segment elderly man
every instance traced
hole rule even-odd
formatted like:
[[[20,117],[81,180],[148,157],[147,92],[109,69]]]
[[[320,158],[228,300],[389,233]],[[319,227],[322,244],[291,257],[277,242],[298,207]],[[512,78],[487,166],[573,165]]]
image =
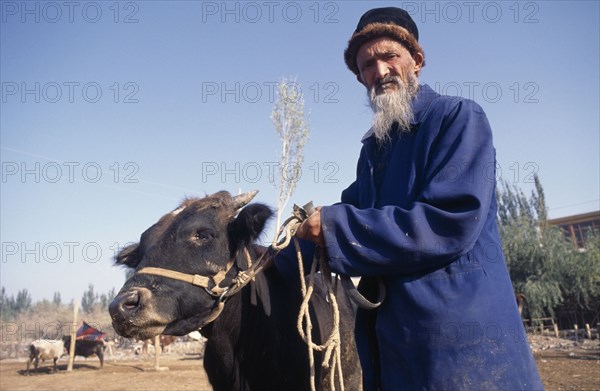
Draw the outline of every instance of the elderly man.
[[[424,64],[424,53],[418,42],[418,29],[408,13],[400,8],[381,8],[368,11],[362,16],[345,52],[346,65],[367,89],[374,116],[373,127],[365,134],[357,169],[357,179],[342,193],[341,203],[319,208],[298,230],[298,236],[325,248],[332,272],[362,277],[359,288],[365,295],[376,296],[378,280],[384,284],[388,295],[377,310],[359,310],[356,323],[357,343],[363,369],[364,390],[538,390],[543,388],[526,338],[502,252],[496,220],[495,175],[495,154],[490,126],[481,107],[472,101],[457,97],[441,96],[426,85],[419,85],[417,78]],[[277,261],[279,266],[288,261],[292,253],[282,253]],[[312,249],[305,245],[307,257]]]

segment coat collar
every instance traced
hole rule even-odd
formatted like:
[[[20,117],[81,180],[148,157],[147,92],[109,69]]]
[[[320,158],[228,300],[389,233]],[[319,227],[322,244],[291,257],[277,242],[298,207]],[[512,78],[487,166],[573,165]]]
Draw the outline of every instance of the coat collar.
[[[410,125],[416,125],[420,124],[423,120],[429,106],[432,100],[440,96],[439,94],[426,84],[421,84],[418,91],[416,96],[413,98],[412,103],[414,114],[414,118]],[[372,137],[374,132],[371,127],[364,135],[361,140],[363,142]]]

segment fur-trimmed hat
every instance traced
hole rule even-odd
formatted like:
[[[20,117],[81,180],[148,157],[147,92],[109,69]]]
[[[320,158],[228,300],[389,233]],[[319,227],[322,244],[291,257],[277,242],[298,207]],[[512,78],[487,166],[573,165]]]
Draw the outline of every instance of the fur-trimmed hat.
[[[361,18],[352,36],[344,53],[345,62],[348,67],[356,76],[360,73],[356,61],[356,56],[358,51],[363,44],[373,39],[381,37],[389,37],[403,44],[413,57],[417,53],[421,53],[424,59],[424,53],[418,42],[419,35],[417,26],[407,11],[400,8],[392,7],[370,9]]]

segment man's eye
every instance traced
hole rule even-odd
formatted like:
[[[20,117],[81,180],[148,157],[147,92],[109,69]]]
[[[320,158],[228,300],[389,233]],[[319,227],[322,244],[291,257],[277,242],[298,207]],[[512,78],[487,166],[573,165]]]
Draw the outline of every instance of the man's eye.
[[[360,66],[359,65],[359,70],[362,71],[366,70],[371,67],[374,63],[375,62],[367,62],[365,63]]]

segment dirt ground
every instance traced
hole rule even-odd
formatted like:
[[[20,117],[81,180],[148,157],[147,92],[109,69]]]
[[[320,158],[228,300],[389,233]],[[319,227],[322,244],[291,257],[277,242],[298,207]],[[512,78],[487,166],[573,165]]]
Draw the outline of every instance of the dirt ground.
[[[587,391],[600,390],[600,350],[576,350],[571,352],[557,351],[547,351],[534,353],[539,372],[545,387],[547,391],[562,390],[568,390]]]
[[[92,390],[113,391],[146,390],[167,391],[186,390],[211,391],[211,389],[202,366],[202,360],[197,354],[188,356],[170,357],[165,356],[161,357],[160,366],[169,370],[154,371],[154,360],[149,356],[147,360],[139,361],[120,360],[114,361],[106,360],[103,369],[99,370],[99,361],[94,358],[75,360],[73,371],[66,372],[67,362],[63,359],[58,366],[58,373],[51,374],[52,364],[49,360],[40,364],[37,370],[32,370],[29,376],[25,376],[26,361],[0,362],[0,390],[71,390],[75,391]]]
[[[103,370],[99,370],[99,363],[96,358],[76,359],[73,372],[66,372],[66,359],[59,360],[59,373],[50,374],[51,364],[47,361],[28,376],[24,375],[26,364],[25,360],[0,360],[0,390],[100,390],[105,391],[128,390],[152,390],[161,391],[192,390],[207,391],[211,389],[202,366],[201,356],[197,354],[187,355],[163,355],[160,362],[161,367],[169,367],[168,371],[155,372],[153,357],[148,357],[142,360],[106,360]],[[600,348],[589,348],[551,349],[534,352],[543,383],[548,391],[561,390],[600,390]]]

